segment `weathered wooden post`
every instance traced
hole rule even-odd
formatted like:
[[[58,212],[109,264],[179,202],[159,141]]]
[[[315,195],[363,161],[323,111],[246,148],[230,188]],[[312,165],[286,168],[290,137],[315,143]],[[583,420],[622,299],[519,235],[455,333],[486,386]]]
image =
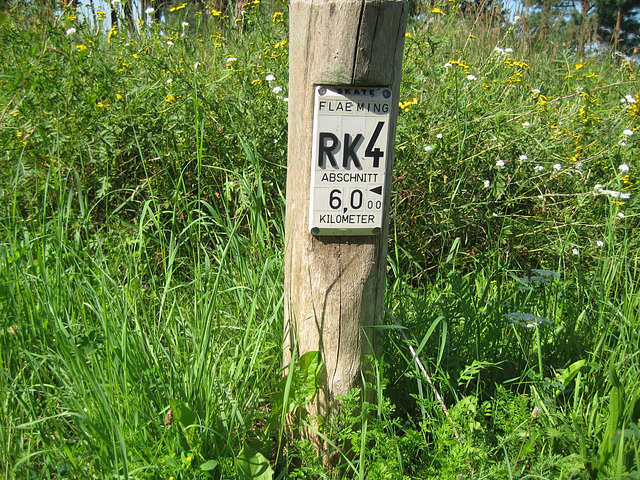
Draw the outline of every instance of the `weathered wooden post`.
[[[326,367],[326,384],[309,410],[311,414],[330,415],[335,403],[335,397],[361,385],[364,357],[380,350],[376,330],[369,327],[381,324],[384,300],[390,194],[402,59],[408,4],[401,0],[292,0],[290,4],[289,132],[287,186],[285,284],[285,343],[284,360],[287,365],[292,354],[300,356],[309,351],[319,351]]]

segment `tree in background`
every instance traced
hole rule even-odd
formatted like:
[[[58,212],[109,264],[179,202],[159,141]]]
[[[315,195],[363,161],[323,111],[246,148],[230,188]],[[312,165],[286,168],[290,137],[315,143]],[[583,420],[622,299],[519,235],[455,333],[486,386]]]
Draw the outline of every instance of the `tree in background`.
[[[527,18],[527,29],[530,39],[543,44],[551,44],[573,49],[579,57],[584,56],[585,47],[597,40],[611,45],[612,49],[630,50],[640,45],[640,0],[525,0],[522,8]]]
[[[595,10],[598,20],[598,34],[604,41],[611,44],[613,49],[617,49],[619,46],[626,50],[640,45],[640,24],[637,19],[640,14],[640,0],[595,0]]]

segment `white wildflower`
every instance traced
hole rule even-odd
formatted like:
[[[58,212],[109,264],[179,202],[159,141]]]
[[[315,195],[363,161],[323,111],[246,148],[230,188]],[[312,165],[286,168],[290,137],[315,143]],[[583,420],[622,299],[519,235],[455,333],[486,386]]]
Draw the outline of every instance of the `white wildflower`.
[[[145,13],[148,15],[152,15],[155,11],[156,10],[152,7],[149,7],[145,9]]]
[[[531,126],[531,123],[527,121],[528,122],[523,122],[522,125],[522,127],[527,128]]]
[[[602,248],[604,246],[604,242],[602,240],[598,240],[597,242],[596,240],[596,246],[600,248]]]
[[[618,218],[623,219],[625,218],[625,214],[623,212],[619,212],[617,215]]]
[[[618,167],[621,172],[628,172],[629,170],[629,166],[626,164],[622,164]]]
[[[66,30],[66,34],[67,36],[70,35],[75,34],[77,30],[76,29],[75,27],[72,27]]]
[[[477,80],[476,76],[472,75],[473,74],[468,74],[467,76],[467,80],[472,81],[473,81]]]
[[[540,165],[536,165],[534,168],[534,171],[538,173],[544,171],[544,166]]]
[[[558,171],[562,169],[562,164],[558,163],[556,163],[556,165],[555,163],[553,167],[554,169],[554,170]]]
[[[280,93],[282,91],[282,87],[278,86],[277,86],[272,89],[272,91],[275,95],[276,94]]]
[[[491,184],[490,180],[485,180],[484,183],[484,188],[488,188],[492,185]]]
[[[500,159],[496,161],[496,166],[500,168],[503,167],[504,167],[505,163],[503,160]]]
[[[625,129],[623,132],[624,135],[628,137],[632,136],[634,133],[634,131],[630,129]]]
[[[274,81],[275,80],[275,76],[271,74],[267,74],[269,75],[266,75],[265,80],[268,82]]]
[[[528,156],[525,154],[519,156],[519,160],[523,161],[528,160]]]

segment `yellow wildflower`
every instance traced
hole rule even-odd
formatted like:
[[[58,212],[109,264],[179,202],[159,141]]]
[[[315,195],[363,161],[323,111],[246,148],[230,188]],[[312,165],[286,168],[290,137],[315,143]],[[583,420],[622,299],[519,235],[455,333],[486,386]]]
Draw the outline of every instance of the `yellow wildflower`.
[[[409,106],[414,105],[418,103],[418,100],[415,96],[413,99],[405,102],[399,102],[399,107],[402,111],[407,112],[409,111]]]
[[[182,9],[183,9],[188,5],[186,2],[178,6],[172,8],[168,11],[173,12]]]
[[[165,102],[168,103],[175,103],[177,101],[175,97],[172,95],[167,95],[165,99]]]
[[[89,48],[86,45],[82,44],[78,44],[77,43],[76,48],[78,52],[86,51]]]
[[[111,42],[111,38],[115,35],[117,35],[117,29],[115,25],[113,25],[108,34],[107,41],[109,43]]]
[[[445,15],[446,15],[440,8],[436,7],[434,7],[431,11],[430,13]]]
[[[16,134],[17,138],[21,138],[23,136],[23,132],[21,131],[20,131],[16,132]]]
[[[102,102],[97,102],[96,107],[99,108],[106,108],[110,106],[110,104],[106,104]]]
[[[282,22],[283,20],[283,13],[279,11],[276,11],[273,15],[272,21],[275,22]]]
[[[405,35],[405,37],[410,39],[413,38],[412,34],[408,32],[406,32]]]

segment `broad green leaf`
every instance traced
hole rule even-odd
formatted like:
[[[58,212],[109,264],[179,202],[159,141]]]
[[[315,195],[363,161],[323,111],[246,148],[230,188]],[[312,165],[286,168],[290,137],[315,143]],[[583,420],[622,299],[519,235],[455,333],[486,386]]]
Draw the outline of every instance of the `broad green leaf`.
[[[192,410],[183,402],[171,401],[171,407],[173,410],[174,419],[178,421],[185,428],[195,423],[197,418],[196,413]]]
[[[575,362],[568,366],[558,377],[558,381],[566,388],[575,378],[580,371],[582,367],[586,366],[587,360],[582,359]],[[556,393],[556,395],[559,395],[560,391],[559,389]]]
[[[217,468],[218,464],[218,462],[214,460],[209,460],[200,465],[200,469],[204,471],[211,472]]]
[[[249,447],[245,446],[239,454],[236,460],[238,476],[241,480],[272,480],[274,471],[271,468],[267,459],[259,452]]]

